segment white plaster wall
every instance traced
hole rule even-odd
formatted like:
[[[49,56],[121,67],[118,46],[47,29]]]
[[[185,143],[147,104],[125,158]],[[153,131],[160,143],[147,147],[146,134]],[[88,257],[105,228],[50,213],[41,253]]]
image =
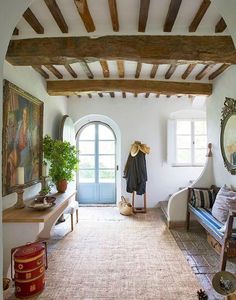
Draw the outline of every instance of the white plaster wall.
[[[46,91],[46,83],[44,79],[35,71],[30,67],[15,67],[5,61],[3,70],[4,78],[13,83],[27,92],[36,97],[40,100],[44,102],[43,127],[43,131],[44,135],[48,134],[57,139],[59,132],[60,124],[63,115],[67,114],[67,100],[64,96],[62,97],[57,96],[53,97],[48,95]],[[12,206],[16,201],[16,192],[3,197],[2,205],[2,209]],[[30,198],[38,193],[42,185],[38,184],[30,187],[25,190],[24,195],[24,199]]]
[[[213,167],[216,185],[220,186],[224,184],[231,184],[236,188],[236,176],[229,173],[224,166],[220,148],[220,124],[222,107],[224,106],[225,97],[230,97],[236,99],[236,87],[235,83],[236,73],[236,66],[232,66],[215,80],[213,93],[208,102],[207,109],[208,131],[208,139],[212,142],[213,146]]]
[[[191,102],[189,99],[183,100],[172,98],[168,99],[165,97],[159,99],[155,98],[151,98],[147,99],[140,96],[138,98],[114,99],[108,97],[98,98],[93,97],[92,99],[85,98],[71,97],[68,101],[69,105],[68,112],[74,122],[87,115],[95,114],[98,115],[104,115],[111,119],[119,126],[121,137],[121,163],[119,176],[122,176],[125,164],[127,159],[131,144],[137,139],[151,147],[151,152],[146,158],[148,174],[147,191],[148,206],[153,207],[157,205],[159,201],[167,200],[169,194],[176,192],[178,188],[188,185],[189,179],[196,179],[203,168],[181,167],[172,167],[167,164],[167,121],[171,113],[178,110],[187,109],[191,109]],[[126,193],[126,181],[122,178],[118,178],[121,182],[121,194],[131,198],[131,194]]]

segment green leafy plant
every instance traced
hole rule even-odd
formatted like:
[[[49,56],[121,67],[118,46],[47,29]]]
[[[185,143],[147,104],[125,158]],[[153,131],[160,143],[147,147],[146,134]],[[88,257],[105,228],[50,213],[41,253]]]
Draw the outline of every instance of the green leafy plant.
[[[60,140],[54,140],[48,135],[46,135],[43,140],[43,145],[44,159],[49,162],[49,175],[54,183],[57,184],[61,180],[65,180],[69,181],[73,180],[74,171],[78,170],[78,165],[79,161],[77,157],[78,150],[68,142]]]

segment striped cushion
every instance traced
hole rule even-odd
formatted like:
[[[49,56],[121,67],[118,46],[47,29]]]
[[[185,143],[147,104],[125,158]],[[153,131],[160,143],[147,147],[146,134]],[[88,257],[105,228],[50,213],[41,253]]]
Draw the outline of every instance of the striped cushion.
[[[221,232],[220,229],[222,228],[223,224],[213,217],[210,209],[203,208],[199,208],[193,207],[190,203],[189,208],[189,210],[202,220],[203,222],[215,232],[217,233],[217,235],[223,238],[224,234],[224,232]],[[233,239],[236,239],[236,233],[232,233]]]
[[[193,188],[192,191],[192,199],[191,203],[194,207],[211,208],[212,208],[214,201],[214,194],[213,189],[197,189]]]

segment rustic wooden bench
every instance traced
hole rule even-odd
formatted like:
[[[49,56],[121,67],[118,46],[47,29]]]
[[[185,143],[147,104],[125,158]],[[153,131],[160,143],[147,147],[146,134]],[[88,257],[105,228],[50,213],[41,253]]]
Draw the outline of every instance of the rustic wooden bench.
[[[228,257],[228,253],[234,251],[236,254],[236,233],[233,229],[233,221],[236,216],[236,210],[230,210],[226,224],[226,229],[224,233],[220,231],[221,227],[224,225],[212,216],[210,209],[195,207],[190,203],[192,195],[193,188],[188,188],[188,197],[187,216],[187,220],[186,224],[187,226],[187,230],[189,230],[190,222],[190,214],[192,214],[195,218],[205,229],[221,246],[220,261],[220,271],[225,270]],[[200,189],[202,188],[197,188]]]

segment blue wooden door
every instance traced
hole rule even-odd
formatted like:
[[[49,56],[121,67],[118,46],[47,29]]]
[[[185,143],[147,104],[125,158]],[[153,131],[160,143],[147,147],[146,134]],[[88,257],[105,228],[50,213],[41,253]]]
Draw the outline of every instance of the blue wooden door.
[[[116,147],[116,141],[115,136],[110,127],[105,124],[98,122],[92,122],[83,127],[80,131],[78,136],[77,143],[79,151],[79,169],[77,179],[77,187],[79,203],[84,204],[116,204],[116,155],[115,151]]]

